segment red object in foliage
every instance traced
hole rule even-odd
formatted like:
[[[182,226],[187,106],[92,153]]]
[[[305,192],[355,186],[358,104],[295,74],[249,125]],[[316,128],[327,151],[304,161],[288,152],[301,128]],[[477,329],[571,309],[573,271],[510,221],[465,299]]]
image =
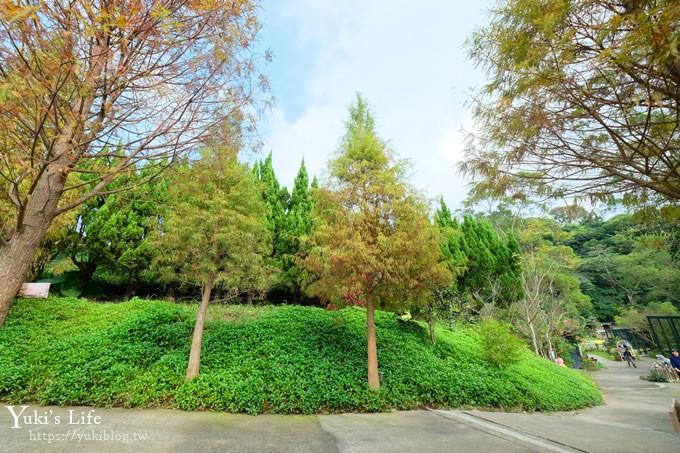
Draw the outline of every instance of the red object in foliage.
[[[364,307],[365,303],[365,301],[361,300],[357,300],[357,295],[352,293],[347,292],[343,297],[343,298],[347,304],[349,304],[357,306]]]

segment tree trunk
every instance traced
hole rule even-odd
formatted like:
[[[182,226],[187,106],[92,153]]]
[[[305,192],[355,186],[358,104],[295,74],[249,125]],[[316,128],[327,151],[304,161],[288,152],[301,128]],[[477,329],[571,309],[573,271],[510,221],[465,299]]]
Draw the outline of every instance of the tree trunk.
[[[548,356],[553,362],[556,358],[556,355],[554,351],[553,352],[553,347],[550,334],[550,330],[546,325],[546,340],[548,352]]]
[[[175,300],[175,286],[172,282],[171,284],[164,284],[164,300],[173,301]]]
[[[530,330],[530,334],[533,348],[535,353],[535,355],[539,356],[540,355],[536,334],[533,323],[532,321],[528,320],[528,326]]]
[[[96,272],[97,266],[95,263],[89,262],[83,263],[76,260],[75,254],[71,254],[71,261],[75,264],[78,269],[80,273],[80,280],[78,285],[78,289],[83,293],[91,281],[94,274]]]
[[[207,310],[210,300],[214,281],[214,277],[210,276],[204,285],[203,289],[201,306],[197,314],[193,337],[189,360],[185,381],[187,381],[197,376],[199,371],[202,339],[203,332]]]
[[[44,174],[39,181],[33,194],[29,197],[22,217],[17,219],[17,225],[9,241],[0,247],[0,328],[2,327],[11,308],[43,238],[51,222],[54,218],[57,205],[63,189],[64,178],[59,170],[51,174]]]
[[[138,278],[133,272],[130,272],[127,279],[125,295],[125,300],[130,300],[136,295]]]
[[[435,315],[429,314],[427,316],[427,321],[429,329],[430,336],[430,340],[432,344],[432,345],[436,345],[436,332],[435,334],[436,320],[434,316]]]
[[[378,370],[378,365],[376,341],[376,332],[374,318],[374,295],[371,290],[367,295],[367,332],[368,380],[369,388],[372,390],[378,390],[380,386]]]
[[[38,231],[26,231],[21,234],[16,234],[8,244],[1,249],[0,264],[0,308],[0,327],[2,327],[14,302],[15,297],[19,290],[29,269],[31,263],[40,243],[42,236]]]
[[[533,348],[535,355],[540,356],[540,351],[538,343],[538,339],[535,330],[533,323],[530,323],[529,326],[531,335],[531,339]]]

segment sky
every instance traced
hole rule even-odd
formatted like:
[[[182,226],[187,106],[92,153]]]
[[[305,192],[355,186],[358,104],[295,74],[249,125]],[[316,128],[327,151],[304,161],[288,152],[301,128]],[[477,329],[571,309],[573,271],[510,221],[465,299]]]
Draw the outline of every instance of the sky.
[[[264,28],[258,45],[273,50],[275,60],[263,69],[269,78],[276,104],[258,126],[264,147],[258,158],[263,160],[271,150],[274,169],[280,184],[291,190],[303,156],[310,179],[315,174],[322,182],[328,160],[343,133],[349,106],[360,92],[367,101],[375,117],[377,134],[388,142],[399,158],[409,158],[414,164],[410,183],[431,199],[442,197],[451,209],[459,208],[466,195],[466,181],[458,173],[454,164],[462,158],[464,131],[473,127],[469,111],[464,104],[469,98],[470,88],[484,83],[484,74],[467,59],[463,44],[474,28],[483,25],[491,0],[470,1],[422,0],[418,2],[398,0],[263,0],[260,18]]]

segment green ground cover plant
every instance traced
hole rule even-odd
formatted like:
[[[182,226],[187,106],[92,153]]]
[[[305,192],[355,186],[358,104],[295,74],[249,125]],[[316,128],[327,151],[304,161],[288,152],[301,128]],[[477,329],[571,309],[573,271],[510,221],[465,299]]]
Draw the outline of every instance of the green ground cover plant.
[[[473,326],[452,330],[437,328],[437,345],[431,345],[426,325],[416,322],[399,320],[392,313],[376,312],[378,351],[382,383],[380,390],[371,392],[366,385],[366,352],[365,310],[355,306],[334,312],[316,308],[288,306],[262,309],[220,307],[205,328],[200,376],[186,383],[183,379],[189,352],[195,310],[184,305],[136,299],[123,303],[95,303],[73,298],[18,301],[0,334],[0,400],[11,403],[137,407],[170,407],[191,410],[216,410],[233,412],[299,414],[382,411],[426,407],[477,407],[510,410],[558,411],[601,404],[601,395],[587,375],[555,365],[524,350],[505,362],[495,354],[489,360],[486,342],[498,350],[498,338]]]
[[[612,354],[606,351],[602,350],[590,350],[586,351],[587,355],[600,357],[603,358],[611,360],[615,360],[615,358],[616,354]]]

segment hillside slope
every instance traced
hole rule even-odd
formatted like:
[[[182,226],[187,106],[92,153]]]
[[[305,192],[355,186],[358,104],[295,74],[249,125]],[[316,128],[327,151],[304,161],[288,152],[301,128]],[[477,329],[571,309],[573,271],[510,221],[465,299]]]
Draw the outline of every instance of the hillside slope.
[[[482,345],[476,328],[439,329],[436,347],[429,342],[426,328],[418,323],[400,321],[388,312],[376,313],[379,366],[384,375],[380,391],[371,392],[366,385],[365,311],[356,307],[331,312],[317,308],[288,306],[260,311],[257,318],[230,320],[222,318],[208,322],[204,336],[200,376],[188,383],[183,383],[194,320],[192,308],[161,301],[134,300],[118,304],[103,304],[68,298],[51,298],[47,300],[18,300],[0,334],[0,400],[10,403],[36,402],[42,404],[141,407],[175,407],[190,410],[206,409],[250,413],[315,413],[379,411],[425,407],[479,407],[547,411],[568,410],[602,403],[601,396],[591,380],[582,373],[557,366],[526,351],[516,363],[502,367],[482,359]]]

